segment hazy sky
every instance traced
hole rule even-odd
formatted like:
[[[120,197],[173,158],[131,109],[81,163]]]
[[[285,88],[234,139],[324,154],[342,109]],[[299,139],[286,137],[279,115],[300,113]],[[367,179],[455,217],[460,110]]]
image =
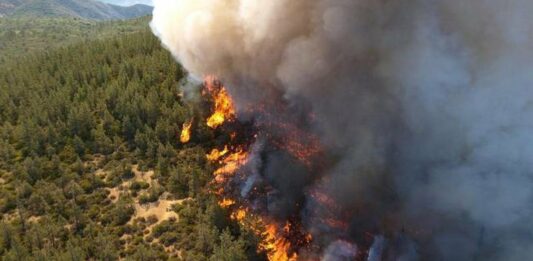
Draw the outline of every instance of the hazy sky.
[[[108,3],[117,5],[128,6],[136,4],[142,4],[153,5],[152,2],[152,0],[98,0],[100,1]]]

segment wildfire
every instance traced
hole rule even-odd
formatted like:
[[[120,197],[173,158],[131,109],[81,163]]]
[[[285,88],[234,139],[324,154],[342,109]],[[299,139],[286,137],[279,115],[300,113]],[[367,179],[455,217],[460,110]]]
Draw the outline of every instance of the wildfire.
[[[290,246],[291,246],[290,242],[285,238],[279,235],[278,227],[274,224],[266,225],[266,230],[263,234],[264,238],[263,242],[261,242],[260,247],[268,252],[267,256],[270,261],[293,261],[297,260],[298,256],[296,253],[289,255]]]
[[[282,129],[287,134],[287,138],[283,140],[273,140],[273,143],[279,148],[287,152],[304,164],[310,167],[317,163],[315,162],[319,156],[321,152],[321,147],[318,141],[318,137],[305,133],[298,129],[296,125],[285,123],[286,124],[277,123],[272,126],[277,129]]]
[[[223,208],[227,208],[235,204],[235,201],[231,199],[223,198],[225,199],[222,199],[219,203],[219,205]]]
[[[180,137],[181,144],[182,143],[187,143],[190,141],[191,137],[191,129],[193,121],[191,120],[192,121],[185,122],[182,127],[182,131]]]
[[[231,214],[231,218],[237,221],[242,222],[247,215],[247,213],[245,209],[239,209],[237,210]]]
[[[214,162],[218,161],[218,159],[219,159],[228,153],[229,151],[227,146],[225,146],[224,150],[221,151],[217,149],[214,149],[208,154],[206,156],[209,161]]]
[[[214,111],[212,115],[207,119],[207,126],[214,129],[220,126],[229,120],[233,120],[235,117],[235,109],[234,104],[230,96],[225,88],[216,78],[212,76],[208,76],[205,80],[205,88],[212,97],[214,101],[213,107]]]
[[[216,181],[220,183],[224,181],[227,176],[232,176],[239,168],[245,164],[248,158],[248,154],[242,150],[238,150],[230,154],[219,162],[222,163],[222,167],[219,168],[213,173]],[[210,155],[206,156],[209,158]]]
[[[297,245],[308,244],[312,237],[307,234],[303,234],[297,229],[293,231],[293,224],[288,222],[280,224],[265,217],[255,211],[253,206],[247,205],[246,200],[237,199],[234,193],[225,189],[231,190],[229,183],[240,168],[249,161],[248,144],[232,144],[241,141],[238,136],[242,134],[234,131],[230,133],[230,144],[226,144],[223,149],[215,148],[206,155],[207,160],[219,167],[213,172],[214,178],[213,191],[220,199],[218,203],[220,207],[228,209],[230,213],[230,218],[236,221],[242,226],[251,230],[261,239],[257,251],[265,252],[269,261],[294,261],[298,259],[298,254],[294,251],[291,241]],[[203,95],[212,100],[212,114],[207,119],[206,123],[208,127],[215,129],[227,123],[235,120],[235,110],[233,101],[224,87],[216,78],[210,76],[205,78]],[[309,159],[311,154],[315,153],[313,146],[311,148],[302,146],[298,142],[295,146],[296,151],[288,151],[299,159],[304,158]],[[248,133],[250,140],[256,138],[258,134]],[[290,147],[294,144],[283,144]]]

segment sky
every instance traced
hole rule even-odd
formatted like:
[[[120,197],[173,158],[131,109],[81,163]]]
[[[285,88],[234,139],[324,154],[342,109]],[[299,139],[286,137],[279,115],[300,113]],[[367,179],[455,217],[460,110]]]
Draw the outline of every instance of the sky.
[[[130,6],[136,4],[140,4],[153,5],[152,0],[99,0],[99,1],[112,4],[126,6]]]

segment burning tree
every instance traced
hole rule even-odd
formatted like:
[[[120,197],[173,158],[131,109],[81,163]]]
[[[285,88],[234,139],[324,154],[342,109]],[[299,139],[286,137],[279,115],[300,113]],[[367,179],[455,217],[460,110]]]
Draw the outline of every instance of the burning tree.
[[[293,124],[276,124],[276,128],[285,129],[293,134],[293,140],[282,140],[273,133],[259,131],[259,126],[251,122],[241,122],[237,120],[233,100],[221,82],[212,76],[207,76],[204,81],[202,93],[206,100],[210,100],[210,115],[205,119],[205,124],[213,129],[217,129],[229,134],[229,141],[220,148],[213,148],[206,156],[207,160],[217,167],[213,173],[212,192],[219,197],[219,206],[229,210],[231,218],[261,239],[257,251],[265,253],[270,261],[292,261],[298,259],[298,252],[305,248],[311,247],[312,237],[310,233],[306,232],[299,218],[291,217],[284,219],[271,216],[268,209],[268,198],[273,192],[273,188],[265,181],[259,182],[254,173],[253,158],[260,157],[259,147],[269,146],[271,150],[283,150],[295,160],[300,162],[304,166],[309,167],[313,166],[313,158],[321,151],[318,142],[310,136],[306,136]],[[192,121],[185,123],[181,135],[181,143],[187,143],[190,139]]]

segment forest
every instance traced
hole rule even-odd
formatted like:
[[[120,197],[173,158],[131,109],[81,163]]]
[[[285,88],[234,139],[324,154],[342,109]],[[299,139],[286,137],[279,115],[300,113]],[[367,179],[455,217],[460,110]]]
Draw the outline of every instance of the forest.
[[[0,18],[0,63],[23,56],[29,53],[53,49],[60,46],[67,46],[81,42],[92,41],[90,40],[114,37],[139,31],[147,27],[149,20],[148,16],[129,20],[99,21],[89,20],[72,17],[41,17],[19,16],[17,17],[4,17]]]
[[[184,101],[181,94],[186,74],[149,30],[147,24],[134,21],[134,25],[104,23],[83,31],[76,35],[95,35],[95,37],[83,37],[70,34],[61,37],[50,34],[42,36],[63,39],[52,45],[47,39],[29,52],[10,47],[3,41],[0,70],[0,259],[5,260],[239,260],[263,260],[266,256],[256,252],[257,237],[239,227],[218,204],[208,189],[214,167],[204,157],[218,134],[203,126],[195,126],[195,138],[185,146],[179,143],[181,125],[197,112]],[[1,35],[21,33],[0,24]],[[125,28],[121,34],[100,28]]]

